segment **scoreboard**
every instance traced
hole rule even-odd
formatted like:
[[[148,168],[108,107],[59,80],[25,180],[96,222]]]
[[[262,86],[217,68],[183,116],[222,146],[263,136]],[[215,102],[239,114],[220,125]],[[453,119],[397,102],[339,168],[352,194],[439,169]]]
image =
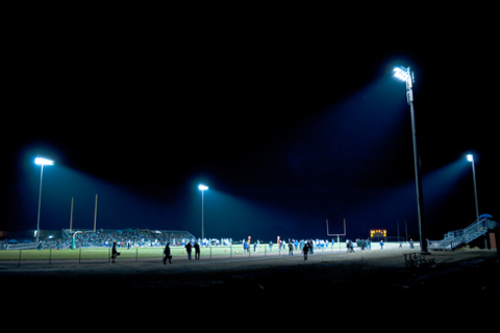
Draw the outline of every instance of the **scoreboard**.
[[[370,236],[371,238],[376,237],[387,237],[387,230],[385,229],[374,229],[370,230]]]

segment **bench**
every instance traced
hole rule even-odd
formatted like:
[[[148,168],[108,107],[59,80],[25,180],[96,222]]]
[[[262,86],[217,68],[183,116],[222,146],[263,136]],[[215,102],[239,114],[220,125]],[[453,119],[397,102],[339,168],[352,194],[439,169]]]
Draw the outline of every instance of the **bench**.
[[[426,258],[426,254],[416,253],[409,253],[407,254],[403,254],[403,255],[405,259],[405,268],[417,268],[423,266],[427,266],[433,264],[435,264],[435,259],[433,258]]]

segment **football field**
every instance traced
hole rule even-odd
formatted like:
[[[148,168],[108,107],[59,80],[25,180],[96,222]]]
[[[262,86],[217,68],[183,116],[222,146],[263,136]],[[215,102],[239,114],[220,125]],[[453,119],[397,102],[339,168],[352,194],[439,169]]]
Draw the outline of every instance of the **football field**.
[[[67,249],[19,250],[10,250],[0,251],[0,260],[21,262],[26,261],[79,260],[77,261],[94,260],[108,260],[111,256],[111,247],[96,247],[94,248]],[[242,245],[234,245],[232,246],[204,247],[200,248],[200,255],[203,259],[226,256],[230,258],[235,257],[270,256],[290,255],[288,250],[278,250],[275,245],[272,249],[267,245],[262,245],[255,247],[251,247],[250,251],[245,251]],[[119,259],[151,259],[163,257],[163,247],[134,247],[129,249],[125,248],[117,248],[120,254]],[[186,248],[179,246],[170,246],[171,253],[174,258],[187,258]],[[345,243],[339,243],[333,247],[314,249],[319,253],[331,253],[340,251],[344,251]],[[301,255],[300,249],[293,250],[293,255]],[[191,253],[194,260],[195,253],[194,248]]]

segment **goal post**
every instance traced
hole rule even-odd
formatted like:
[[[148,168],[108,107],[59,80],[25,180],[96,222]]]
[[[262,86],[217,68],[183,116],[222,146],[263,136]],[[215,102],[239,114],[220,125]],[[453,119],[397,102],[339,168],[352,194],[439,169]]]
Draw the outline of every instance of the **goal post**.
[[[346,220],[344,217],[343,221],[344,233],[342,234],[330,234],[329,229],[329,223],[328,219],[326,219],[326,223],[327,235],[328,237],[332,237],[336,236],[337,238],[337,245],[338,243],[340,247],[340,236],[346,236]]]

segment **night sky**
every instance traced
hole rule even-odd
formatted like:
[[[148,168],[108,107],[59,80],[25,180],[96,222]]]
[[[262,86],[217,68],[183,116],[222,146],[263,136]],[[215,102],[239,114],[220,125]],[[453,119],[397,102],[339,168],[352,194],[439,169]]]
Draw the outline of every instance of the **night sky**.
[[[330,233],[343,233],[342,219],[346,218],[348,238],[368,237],[370,228],[386,228],[390,236],[403,235],[405,222],[411,237],[418,238],[410,113],[405,94],[405,84],[392,76],[395,65],[411,66],[415,73],[415,107],[423,180],[427,232],[430,239],[441,239],[444,233],[466,227],[476,219],[472,168],[464,155],[474,153],[480,214],[489,213],[499,220],[498,189],[498,101],[498,52],[495,30],[487,8],[471,11],[465,8],[448,12],[444,18],[434,11],[408,17],[414,24],[406,25],[381,17],[339,23],[339,13],[329,19],[281,15],[218,17],[207,15],[185,15],[177,20],[117,15],[69,15],[41,19],[34,13],[21,16],[12,27],[8,42],[9,65],[8,90],[4,90],[2,148],[7,157],[3,162],[0,230],[35,229],[40,168],[32,162],[36,156],[54,158],[56,165],[44,167],[41,220],[41,229],[69,228],[71,198],[74,198],[73,228],[93,229],[95,193],[98,197],[97,227],[105,229],[144,228],[166,230],[186,230],[201,237],[201,193],[196,186],[201,182],[211,188],[204,193],[205,236],[272,240],[282,238],[326,238],[325,219],[330,221]]]

